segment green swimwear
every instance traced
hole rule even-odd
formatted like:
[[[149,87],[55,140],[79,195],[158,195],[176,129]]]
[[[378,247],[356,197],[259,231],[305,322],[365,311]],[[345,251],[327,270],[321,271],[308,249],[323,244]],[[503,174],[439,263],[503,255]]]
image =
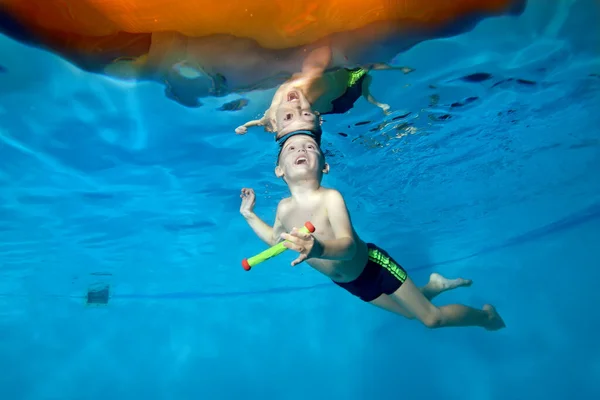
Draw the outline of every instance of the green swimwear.
[[[368,73],[368,70],[361,68],[357,68],[353,69],[347,69],[349,76],[346,90],[343,95],[332,101],[332,110],[321,115],[332,114],[343,114],[353,108],[354,104],[362,95],[362,84]]]
[[[360,275],[354,281],[348,282],[340,282],[332,281],[336,284],[366,302],[370,302],[378,298],[383,294],[390,295],[400,288],[406,280],[408,276],[406,271],[385,251],[372,243],[367,243],[368,249],[368,260],[364,269]]]

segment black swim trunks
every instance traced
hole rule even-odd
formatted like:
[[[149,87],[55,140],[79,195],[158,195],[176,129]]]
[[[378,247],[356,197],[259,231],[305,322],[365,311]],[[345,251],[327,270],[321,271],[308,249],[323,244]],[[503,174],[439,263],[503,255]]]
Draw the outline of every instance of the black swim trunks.
[[[346,90],[343,95],[332,101],[332,109],[330,112],[322,113],[322,115],[333,114],[343,114],[353,108],[355,102],[359,99],[362,94],[362,84],[368,73],[367,69],[358,68],[354,69],[347,69],[349,76],[348,85]]]
[[[366,302],[374,300],[383,294],[389,295],[393,293],[404,283],[407,278],[407,273],[388,253],[373,244],[368,243],[368,261],[362,273],[354,281],[343,283],[334,281],[337,285],[345,289],[354,295]]]

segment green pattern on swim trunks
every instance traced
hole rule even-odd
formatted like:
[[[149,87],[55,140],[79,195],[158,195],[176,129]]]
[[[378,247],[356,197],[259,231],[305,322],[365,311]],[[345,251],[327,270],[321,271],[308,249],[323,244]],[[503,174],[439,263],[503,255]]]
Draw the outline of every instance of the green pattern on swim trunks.
[[[397,279],[401,282],[404,283],[407,277],[406,272],[402,269],[388,256],[384,254],[379,250],[374,248],[370,248],[368,254],[369,260],[376,263],[380,265],[387,270]]]
[[[349,76],[347,85],[349,88],[353,86],[354,86],[359,79],[368,72],[367,70],[360,68],[359,69],[353,70],[349,70]]]

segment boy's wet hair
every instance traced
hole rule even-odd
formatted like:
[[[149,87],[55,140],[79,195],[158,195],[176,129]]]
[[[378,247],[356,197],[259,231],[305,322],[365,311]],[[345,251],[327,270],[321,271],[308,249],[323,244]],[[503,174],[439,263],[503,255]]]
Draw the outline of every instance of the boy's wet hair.
[[[322,130],[320,126],[318,126],[314,129],[293,131],[278,139],[275,139],[279,146],[279,148],[276,160],[277,166],[279,163],[280,156],[286,141],[290,138],[297,135],[305,135],[310,137],[314,139],[318,146],[321,148],[321,144]]]

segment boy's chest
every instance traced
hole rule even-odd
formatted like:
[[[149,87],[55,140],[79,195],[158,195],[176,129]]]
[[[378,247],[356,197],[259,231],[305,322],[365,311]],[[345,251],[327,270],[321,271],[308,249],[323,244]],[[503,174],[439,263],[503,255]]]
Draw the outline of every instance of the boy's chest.
[[[326,208],[324,207],[297,206],[289,209],[280,216],[280,220],[286,232],[290,231],[295,227],[299,229],[302,228],[307,221],[311,222],[315,226],[316,230],[315,234],[317,235],[326,233],[330,230],[327,212]]]

